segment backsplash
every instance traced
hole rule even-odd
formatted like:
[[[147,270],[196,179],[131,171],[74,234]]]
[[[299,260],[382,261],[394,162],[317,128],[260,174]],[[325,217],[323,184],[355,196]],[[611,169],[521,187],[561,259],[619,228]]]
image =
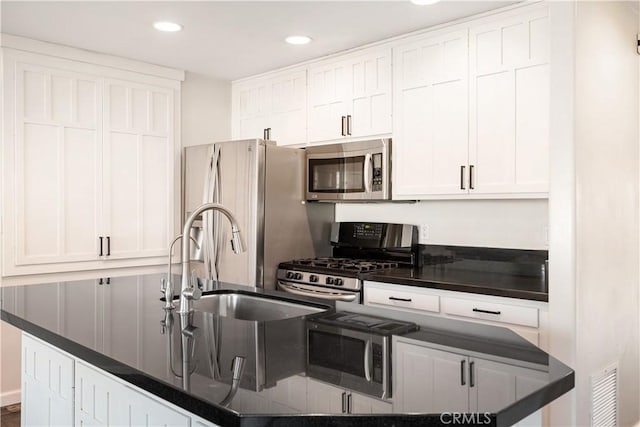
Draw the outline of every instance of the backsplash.
[[[525,250],[493,248],[435,245],[420,245],[420,256],[423,268],[443,268],[459,270],[478,271],[507,274],[517,276],[542,277],[546,276],[546,262],[548,258],[548,250]]]

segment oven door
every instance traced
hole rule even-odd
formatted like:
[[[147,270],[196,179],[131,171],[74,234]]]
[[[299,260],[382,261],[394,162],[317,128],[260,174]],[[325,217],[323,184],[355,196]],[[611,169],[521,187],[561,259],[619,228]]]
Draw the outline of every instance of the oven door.
[[[359,304],[361,303],[361,295],[360,291],[353,291],[339,290],[323,287],[278,280],[278,289],[293,294],[307,296],[336,301],[340,301]]]
[[[317,323],[312,321],[307,321],[307,375],[320,380],[363,393],[380,398],[390,398],[389,357],[388,337]]]

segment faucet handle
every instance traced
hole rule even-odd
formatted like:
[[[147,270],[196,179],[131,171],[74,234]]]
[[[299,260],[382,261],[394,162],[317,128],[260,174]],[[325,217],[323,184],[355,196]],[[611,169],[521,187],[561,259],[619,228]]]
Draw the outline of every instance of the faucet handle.
[[[167,282],[165,278],[162,278],[161,281],[161,286],[160,290],[163,295],[166,290],[167,286]]]
[[[182,295],[186,298],[190,299],[191,300],[198,300],[201,298],[202,294],[202,290],[196,285],[195,287],[191,287],[182,291]]]

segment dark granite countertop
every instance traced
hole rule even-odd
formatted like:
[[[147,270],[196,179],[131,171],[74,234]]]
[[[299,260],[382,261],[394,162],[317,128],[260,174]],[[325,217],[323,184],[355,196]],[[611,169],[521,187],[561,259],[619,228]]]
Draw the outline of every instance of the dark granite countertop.
[[[458,269],[450,265],[437,265],[420,268],[398,268],[362,274],[360,278],[366,280],[411,286],[481,294],[548,302],[548,295],[544,277],[522,276],[497,272],[468,270]]]
[[[205,305],[196,301],[194,313],[186,320],[175,314],[164,310],[159,291],[160,274],[143,276],[112,278],[107,286],[92,280],[1,288],[1,315],[2,320],[134,385],[218,425],[229,426],[326,426],[366,426],[443,425],[440,414],[432,414],[427,406],[422,413],[393,413],[380,415],[331,413],[310,414],[295,405],[300,396],[282,393],[277,404],[271,398],[277,388],[287,386],[288,382],[304,380],[306,349],[304,318],[279,320],[271,322],[256,322],[215,315],[204,311]],[[414,321],[420,325],[420,330],[404,337],[434,348],[536,369],[543,378],[542,385],[513,404],[491,414],[491,425],[509,425],[538,410],[574,387],[574,371],[508,329],[447,319],[415,315],[372,307],[328,303],[329,310],[351,308],[361,313]],[[239,354],[255,365],[258,347],[266,359],[278,362],[261,375],[246,369],[241,389],[228,408],[219,404],[229,390],[227,374],[230,356]],[[289,294],[235,285],[216,283],[213,292],[236,290],[262,293],[266,296],[300,300]],[[194,333],[187,352],[181,345],[181,328],[186,321]],[[190,370],[188,385],[181,378],[184,361]],[[316,305],[327,304],[323,301],[301,298]],[[401,407],[396,400],[394,408]]]

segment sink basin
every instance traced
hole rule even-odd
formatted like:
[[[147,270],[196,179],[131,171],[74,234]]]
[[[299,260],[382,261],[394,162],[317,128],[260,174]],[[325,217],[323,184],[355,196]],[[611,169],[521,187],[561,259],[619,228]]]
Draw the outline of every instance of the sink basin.
[[[292,302],[269,297],[259,294],[251,294],[234,291],[222,293],[215,293],[201,296],[201,299],[195,302],[194,307],[201,311],[213,313],[220,316],[250,321],[272,321],[299,317],[322,312],[327,310],[327,308],[310,305],[303,303]]]

